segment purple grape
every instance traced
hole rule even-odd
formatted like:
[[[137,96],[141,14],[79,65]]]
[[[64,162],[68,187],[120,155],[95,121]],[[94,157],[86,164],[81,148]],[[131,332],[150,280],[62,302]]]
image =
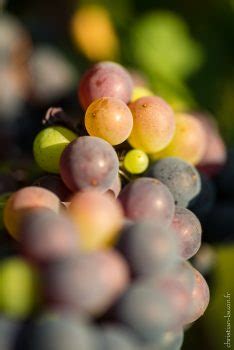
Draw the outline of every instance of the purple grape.
[[[91,253],[83,254],[76,256],[71,256],[65,259],[50,264],[45,272],[45,293],[47,301],[52,305],[62,306],[73,309],[80,313],[84,314],[99,315],[106,311],[113,303],[125,290],[129,281],[129,276],[127,264],[121,256],[116,252],[112,250],[101,250]]]
[[[202,228],[200,222],[196,216],[189,210],[185,208],[181,207],[176,207],[175,214],[171,226],[175,233],[176,233],[177,239],[179,243],[180,249],[180,253],[181,257],[185,259],[189,259],[196,254],[199,249],[201,245],[201,240]]]
[[[72,142],[67,146],[62,154],[60,164],[61,175],[64,182],[70,190],[74,191],[86,189],[90,188],[100,190],[104,192],[110,188],[118,175],[119,161],[116,152],[110,144],[102,139],[90,136],[83,136]]]
[[[126,103],[130,102],[133,87],[133,83],[131,77],[127,71],[120,65],[116,63],[112,62],[100,62],[91,67],[83,76],[80,82],[79,89],[79,99],[82,106],[85,110],[91,103],[91,102],[102,97],[113,97],[118,98],[122,100]]]
[[[146,177],[142,177],[135,180],[129,183],[121,192],[119,198],[122,204],[127,218],[138,221],[145,219],[151,219],[155,222],[160,224],[169,226],[172,220],[174,213],[175,206],[174,205],[174,200],[170,192],[166,186],[158,180]]]
[[[179,158],[173,157],[168,157],[158,161],[151,167],[149,171],[149,175],[159,180],[167,186],[171,192],[174,198],[176,205],[183,207],[186,207],[191,200],[196,196],[197,196],[201,189],[201,181],[200,176],[194,166]]]
[[[66,216],[56,214],[50,210],[40,209],[26,215],[26,216],[23,220],[20,231],[20,236],[21,248],[25,256],[34,262],[39,263],[43,263],[65,257],[75,252],[78,246],[79,239],[77,231]]]
[[[176,238],[173,231],[152,221],[142,221],[128,226],[124,229],[122,234],[118,243],[118,247],[125,257],[134,275],[149,275],[153,273],[162,273],[173,266],[178,259],[179,255],[179,249]]]
[[[179,330],[172,331],[168,331],[164,332],[158,336],[156,340],[152,343],[142,347],[142,350],[181,350],[181,349],[183,342],[184,337],[184,333],[183,329],[179,329]]]

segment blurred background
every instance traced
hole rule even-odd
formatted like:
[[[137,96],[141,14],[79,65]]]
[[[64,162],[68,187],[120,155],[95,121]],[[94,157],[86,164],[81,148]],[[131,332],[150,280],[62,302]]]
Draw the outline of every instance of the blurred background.
[[[211,290],[211,302],[206,314],[187,331],[183,349],[223,349],[225,338],[225,299],[223,295],[227,292],[234,296],[233,268],[234,264],[234,173],[234,95],[234,0],[198,0],[194,1],[176,0],[116,0],[78,0],[30,1],[0,0],[0,187],[1,201],[6,192],[10,192],[21,186],[32,182],[41,173],[32,160],[32,141],[41,127],[41,120],[49,106],[61,106],[73,119],[83,115],[77,100],[77,87],[79,78],[85,69],[93,62],[101,60],[113,60],[121,63],[131,70],[138,85],[148,85],[156,94],[160,95],[171,104],[176,111],[201,110],[210,113],[217,119],[222,134],[229,150],[226,172],[227,177],[211,180],[205,177],[205,191],[201,200],[204,207],[200,206],[194,209],[204,225],[204,246],[194,260],[195,265],[207,277]],[[10,254],[7,243],[1,236],[1,257]],[[208,222],[207,216],[216,217],[216,221]],[[226,184],[226,188],[221,186],[223,180]]]

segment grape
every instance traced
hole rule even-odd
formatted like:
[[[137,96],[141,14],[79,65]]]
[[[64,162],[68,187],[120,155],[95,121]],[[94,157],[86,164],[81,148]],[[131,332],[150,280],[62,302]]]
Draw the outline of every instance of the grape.
[[[144,221],[125,227],[118,243],[118,248],[124,255],[134,275],[148,275],[154,273],[162,273],[174,265],[178,258],[179,254],[178,246],[173,231],[152,221]]]
[[[116,318],[125,325],[138,334],[139,338],[143,340],[143,341],[152,342],[163,332],[173,327],[179,327],[179,325],[184,318],[184,313],[186,313],[189,306],[189,293],[184,289],[182,284],[175,279],[171,279],[170,282],[165,282],[158,285],[155,281],[147,280],[141,280],[134,283],[127,291],[115,306]]]
[[[39,298],[38,289],[38,276],[36,271],[22,259],[17,257],[11,257],[1,262],[0,269],[1,282],[0,289],[0,297],[1,295],[0,305],[2,312],[11,317],[16,318],[23,318],[28,315],[34,310],[38,303]]]
[[[64,182],[70,190],[75,191],[82,189],[94,188],[103,191],[107,191],[114,181],[118,173],[119,164],[117,154],[111,145],[105,141],[99,138],[90,136],[83,136],[69,144],[63,152],[60,163],[60,169],[62,178]]]
[[[159,159],[167,157],[178,157],[186,161],[195,165],[198,164],[204,155],[206,148],[206,135],[199,120],[197,120],[194,116],[187,114],[176,114],[176,130],[174,135],[169,145],[160,152],[156,153],[152,155],[152,159]]]
[[[123,224],[123,216],[122,209],[118,201],[110,195],[92,191],[79,192],[72,198],[71,203],[68,209],[68,212],[74,223],[78,229],[80,240],[81,249],[86,250],[95,250],[112,244],[116,239]]]
[[[138,174],[142,173],[147,169],[149,162],[149,160],[147,154],[141,150],[134,149],[127,152],[124,159],[124,166],[126,170],[130,173],[134,174]]]
[[[171,226],[175,233],[179,243],[181,257],[185,259],[189,259],[196,254],[199,249],[201,245],[201,238],[202,230],[201,225],[197,217],[189,210],[185,208],[181,207],[176,207],[175,214]]]
[[[82,320],[66,315],[56,315],[51,315],[45,316],[35,320],[28,332],[25,332],[24,339],[20,341],[23,345],[22,349],[27,350],[72,350],[96,350],[96,346],[97,338],[96,329]]]
[[[125,103],[121,100],[117,98],[111,97],[103,97],[99,99],[94,101],[93,101],[86,111],[85,118],[85,125],[89,135],[99,137],[107,141],[113,145],[117,145],[125,141],[129,136],[131,132],[133,125],[133,118],[131,112]]]
[[[153,164],[149,171],[149,175],[159,180],[167,186],[171,192],[174,197],[176,205],[183,207],[186,207],[191,200],[197,195],[198,195],[201,189],[201,180],[198,172],[193,166],[186,162],[181,159],[174,157],[169,157],[162,159]]]
[[[130,136],[128,140],[132,147],[140,149],[147,153],[154,153],[159,151],[166,147],[171,140],[174,134],[175,129],[175,125],[174,114],[171,108],[164,100],[159,97],[155,96],[150,96],[146,97],[143,97],[130,104],[129,107],[131,109],[133,116],[133,128]]]
[[[102,340],[102,345],[101,349],[104,350],[134,350],[141,349],[137,346],[139,345],[136,339],[132,333],[126,328],[122,327],[124,326],[107,324],[108,325],[104,325],[103,329]]]
[[[174,213],[174,201],[172,195],[164,184],[157,180],[151,178],[143,177],[135,180],[129,183],[121,192],[119,198],[123,206],[126,217],[132,220],[152,219],[159,223],[163,225],[168,225],[171,223]]]
[[[208,244],[203,243],[201,247],[196,255],[193,260],[193,264],[196,269],[203,275],[206,275],[210,273],[214,267],[215,263],[216,263],[217,259],[215,248],[212,246]]]
[[[184,337],[184,333],[182,329],[175,331],[167,331],[160,334],[158,338],[155,340],[153,344],[146,345],[141,349],[145,350],[180,350],[183,342]]]
[[[62,202],[66,202],[71,196],[72,195],[71,191],[67,188],[60,177],[61,176],[56,175],[48,174],[36,180],[33,184],[33,186],[36,186],[45,188],[57,195]]]
[[[120,65],[116,63],[112,62],[100,62],[91,67],[83,76],[80,82],[79,89],[79,95],[80,103],[85,110],[93,101],[102,97],[113,97],[121,99],[123,102],[127,103],[130,101],[132,92],[133,85],[132,80],[128,72]]]
[[[71,222],[64,216],[55,214],[53,211],[44,209],[35,211],[27,215],[22,222],[20,230],[20,242],[24,255],[34,262],[39,263],[43,263],[60,258],[64,257],[75,252],[78,245],[78,240],[77,233]]]
[[[95,315],[99,315],[106,311],[112,304],[123,292],[126,288],[128,284],[129,276],[127,264],[119,254],[112,250],[100,250],[96,252],[83,254],[76,256],[72,256],[54,263],[49,266],[45,273],[45,292],[47,300],[52,304],[63,305],[67,308],[71,308],[76,310],[80,313]]]
[[[34,141],[33,148],[34,156],[37,163],[43,170],[54,173],[59,173],[59,164],[61,155],[66,146],[78,136],[68,129],[60,126],[52,126],[54,127],[49,127],[41,131],[36,137]]]
[[[154,95],[153,92],[146,87],[142,86],[136,86],[133,88],[131,102],[135,102],[137,99],[148,96],[152,96]]]
[[[113,183],[110,187],[107,192],[114,195],[117,198],[121,190],[122,185],[121,183],[121,179],[119,175],[117,175],[117,176]]]
[[[184,323],[186,324],[191,323],[195,321],[203,315],[209,303],[210,296],[209,289],[208,285],[203,277],[197,270],[193,269],[194,270],[195,280],[195,284],[192,290],[191,297],[190,307],[189,312]]]
[[[38,208],[47,208],[57,212],[60,210],[60,203],[59,199],[56,195],[49,191],[45,189],[33,186],[23,188],[12,194],[8,200],[4,209],[4,223],[6,227],[9,232],[15,239],[19,239],[18,234],[19,229],[23,218],[28,212],[34,210]]]
[[[0,349],[3,350],[13,350],[19,334],[20,332],[20,327],[19,323],[6,318],[0,317]]]

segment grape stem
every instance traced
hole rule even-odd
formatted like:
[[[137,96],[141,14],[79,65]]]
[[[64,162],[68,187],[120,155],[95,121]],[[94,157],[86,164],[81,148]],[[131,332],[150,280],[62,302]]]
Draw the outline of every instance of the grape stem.
[[[77,132],[77,129],[75,125],[75,122],[66,114],[62,108],[58,107],[50,107],[47,111],[45,115],[42,120],[42,124],[46,126],[53,126],[58,125],[63,126],[75,132]]]

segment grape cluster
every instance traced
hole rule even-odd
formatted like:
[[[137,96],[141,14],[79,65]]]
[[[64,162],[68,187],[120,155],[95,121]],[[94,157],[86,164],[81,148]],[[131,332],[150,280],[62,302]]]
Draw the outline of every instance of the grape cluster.
[[[179,350],[182,345],[185,327],[203,315],[209,303],[209,289],[205,280],[188,260],[196,254],[201,244],[202,229],[199,220],[188,207],[200,193],[202,180],[194,165],[204,165],[211,157],[206,135],[208,129],[196,114],[175,114],[172,108],[160,97],[155,95],[147,88],[139,88],[125,68],[114,62],[101,62],[90,68],[81,79],[78,91],[79,100],[84,112],[83,121],[86,131],[81,128],[74,129],[62,112],[54,118],[53,113],[47,113],[44,129],[36,136],[33,147],[36,164],[46,173],[30,185],[12,193],[4,205],[3,222],[19,254],[5,258],[0,264],[0,310],[6,315],[0,319],[0,338],[1,350],[21,349],[28,350],[120,350]],[[22,324],[21,320],[30,316],[30,320]]]

